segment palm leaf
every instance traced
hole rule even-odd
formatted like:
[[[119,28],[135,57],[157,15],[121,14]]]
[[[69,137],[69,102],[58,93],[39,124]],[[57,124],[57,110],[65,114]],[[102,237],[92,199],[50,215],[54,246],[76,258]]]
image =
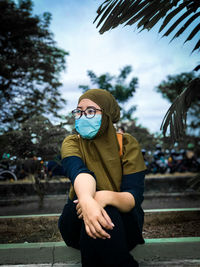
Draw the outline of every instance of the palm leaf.
[[[157,5],[153,5],[153,2],[151,6],[147,6],[144,11],[144,15],[145,14],[138,24],[137,27],[139,28],[143,26],[143,29],[147,28],[146,26],[152,18],[154,18],[158,12],[158,7]],[[161,19],[161,14],[159,14],[159,18]],[[146,8],[147,10],[148,8],[148,14],[147,12]]]
[[[177,140],[183,136],[185,131],[186,125],[186,115],[187,111],[191,104],[196,98],[200,98],[200,78],[195,78],[189,83],[187,87],[176,99],[170,107],[165,115],[161,125],[161,129],[163,133],[164,137],[165,136],[168,128],[169,125],[170,127],[170,136],[173,142],[177,141]]]
[[[180,36],[186,29],[194,20],[200,16],[200,12],[198,12],[190,18],[188,20],[180,29],[174,36],[172,39],[172,40]]]
[[[199,40],[196,45],[192,51],[192,52],[200,48],[200,40]],[[200,66],[199,64],[195,69],[195,71],[199,70]]]
[[[101,24],[100,33],[102,34],[107,31],[116,27],[121,24],[130,25],[137,23],[137,28],[143,30],[145,29],[150,30],[157,24],[160,19],[164,19],[163,23],[159,29],[159,33],[168,26],[172,19],[176,19],[172,26],[167,30],[163,36],[168,36],[182,21],[188,17],[193,14],[193,15],[175,34],[171,40],[171,42],[175,38],[180,36],[191,24],[194,20],[200,16],[200,12],[197,12],[200,7],[200,0],[170,0],[172,1],[164,0],[107,0],[98,8],[97,12],[98,14],[94,21],[95,23],[97,19],[100,19],[97,25],[97,29]],[[191,40],[200,31],[200,27],[198,24],[195,28],[189,35],[185,42]],[[177,19],[175,18],[185,9],[187,9],[182,16]],[[192,52],[199,48],[198,41],[195,47]]]
[[[94,21],[92,22],[94,23],[97,21],[95,20],[99,20],[98,19],[102,13],[103,11],[104,13],[104,11],[109,4],[108,2],[111,2],[109,0],[105,1],[102,5],[100,5],[97,11],[97,15],[98,14]]]
[[[164,21],[159,30],[159,33],[163,30],[170,21],[181,11],[186,7],[187,3],[185,2],[181,4],[180,4],[178,8],[175,9],[168,14],[164,20]]]
[[[137,7],[141,10],[140,11],[138,14],[139,15],[134,14],[132,14],[136,16],[129,21],[128,21],[126,25],[131,25],[137,21],[141,18],[141,19],[137,26],[139,29],[142,25],[143,27],[143,29],[147,29],[147,30],[151,29],[149,22],[155,18],[153,17],[156,17],[156,21],[158,21],[163,17],[164,17],[169,10],[171,8],[175,5],[173,3],[172,5],[169,1],[165,0],[162,1],[162,8],[160,5],[161,0],[156,0],[152,1],[146,0],[148,1],[143,1],[141,5]]]
[[[196,71],[200,70],[200,64],[196,66],[194,70],[195,71]],[[200,47],[200,40],[199,40],[198,44],[199,43],[198,47],[199,45]]]
[[[155,15],[157,5],[156,4],[154,0],[151,4],[148,0],[147,0],[143,2],[139,5],[138,6],[136,10],[137,11],[139,11],[138,14],[136,14],[128,21],[126,25],[131,25],[143,17],[143,20],[149,20],[147,19],[153,16],[154,13]],[[139,28],[139,25],[136,26]]]
[[[187,18],[190,13],[190,11],[186,11],[179,19],[174,22],[176,23],[173,23],[173,24],[167,31],[163,36],[164,38],[164,36],[168,36],[185,18]]]
[[[107,16],[110,12],[116,3],[118,1],[116,0],[114,2],[109,5],[105,6],[105,9],[107,6],[107,8],[104,12],[104,13],[97,26],[98,27]]]
[[[185,43],[193,38],[200,30],[200,23],[199,23],[190,34],[184,43]]]
[[[145,28],[149,30],[154,27],[156,23],[166,15],[169,10],[172,6],[168,1],[168,4],[159,12],[145,25]]]
[[[118,5],[114,7],[114,6],[113,4],[113,9],[110,15],[106,20],[106,22],[108,25],[112,25],[112,29],[116,27],[119,23],[119,22],[121,19],[121,15],[120,15],[123,10],[123,13],[127,11],[125,10],[128,10],[129,6],[127,4],[124,0],[122,0],[120,5]],[[116,16],[112,16],[112,13],[117,14],[119,15]]]
[[[128,10],[125,11],[127,12],[122,11],[121,17],[123,18],[120,21],[120,23],[124,23],[130,20],[133,16],[137,14],[137,12],[143,8],[147,3],[149,1],[143,1],[143,3],[141,3],[141,0],[136,0],[135,2],[130,0],[127,0],[126,3],[127,7],[128,5]],[[126,23],[125,27],[127,25]]]

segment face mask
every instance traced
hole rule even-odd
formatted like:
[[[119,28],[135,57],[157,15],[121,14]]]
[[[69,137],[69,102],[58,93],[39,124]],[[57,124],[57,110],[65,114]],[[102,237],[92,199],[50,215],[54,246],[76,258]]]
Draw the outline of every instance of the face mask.
[[[90,119],[86,118],[84,115],[79,119],[75,120],[75,128],[76,130],[81,136],[82,137],[86,139],[91,139],[94,137],[95,137],[99,130],[100,129],[102,116],[99,114],[98,114],[94,117]]]

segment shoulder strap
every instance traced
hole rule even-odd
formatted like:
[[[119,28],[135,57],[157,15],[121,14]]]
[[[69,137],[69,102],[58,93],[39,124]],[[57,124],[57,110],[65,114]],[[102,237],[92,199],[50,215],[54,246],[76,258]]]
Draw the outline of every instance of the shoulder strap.
[[[119,153],[120,156],[122,156],[123,152],[123,134],[121,133],[117,133],[117,137],[120,148]]]

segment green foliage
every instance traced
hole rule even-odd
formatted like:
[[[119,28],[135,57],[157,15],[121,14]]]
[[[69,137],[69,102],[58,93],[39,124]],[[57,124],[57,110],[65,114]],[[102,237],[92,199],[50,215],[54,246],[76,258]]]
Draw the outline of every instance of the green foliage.
[[[198,77],[194,72],[190,72],[188,73],[183,73],[176,75],[171,75],[167,76],[166,80],[162,81],[156,88],[159,93],[161,93],[164,98],[168,99],[171,103],[174,102],[173,106],[175,111],[177,112],[173,114],[179,114],[179,108],[180,110],[180,117],[184,106],[188,111],[188,128],[189,126],[188,135],[192,129],[197,131],[199,131],[200,127],[200,103],[199,82],[196,86],[193,82],[199,80],[200,76]],[[184,132],[184,125],[180,125],[180,123],[179,122],[180,127],[180,131]],[[188,90],[188,85],[191,85],[192,90]],[[179,99],[176,95],[180,95]],[[192,100],[191,107],[190,105],[191,99]],[[183,99],[183,101],[179,100]],[[185,99],[184,97],[185,94]],[[185,117],[184,120],[186,119]]]
[[[65,102],[58,89],[62,85],[59,81],[59,73],[65,69],[65,57],[68,53],[57,47],[52,34],[49,29],[51,18],[51,14],[45,13],[40,17],[32,14],[32,0],[22,0],[17,3],[13,0],[0,0],[0,25],[0,90],[0,106],[1,112],[0,123],[3,123],[4,127],[3,131],[10,129],[25,121],[33,115],[50,114],[54,116],[58,116],[57,112]]]
[[[54,125],[46,118],[42,116],[38,116],[29,119],[24,122],[18,130],[9,131],[2,135],[0,135],[0,153],[2,157],[3,152],[10,153],[11,157],[15,156],[19,159],[32,158],[33,156],[42,157],[43,160],[48,160],[52,159],[60,153],[60,149],[62,142],[66,136],[69,132],[65,129],[63,124]]]
[[[136,108],[135,106],[131,106],[131,108],[127,111],[123,108],[123,104],[129,100],[134,94],[136,90],[138,83],[138,78],[134,77],[129,81],[131,82],[126,83],[126,80],[131,72],[132,72],[132,67],[130,66],[125,66],[121,71],[120,69],[120,74],[117,76],[112,76],[108,73],[103,74],[99,76],[98,76],[92,71],[88,71],[87,73],[90,79],[91,83],[99,88],[104,89],[110,92],[115,98],[119,103],[122,111],[122,119],[131,119],[132,114],[135,110]],[[86,85],[81,85],[79,86],[83,91],[84,92],[91,88],[90,87]]]

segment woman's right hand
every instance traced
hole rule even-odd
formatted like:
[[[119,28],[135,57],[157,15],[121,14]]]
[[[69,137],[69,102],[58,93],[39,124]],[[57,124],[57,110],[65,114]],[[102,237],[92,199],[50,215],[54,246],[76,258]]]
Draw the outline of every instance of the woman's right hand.
[[[81,211],[82,217],[84,221],[86,231],[89,236],[95,239],[98,237],[103,239],[110,238],[110,235],[102,228],[109,229],[113,229],[114,225],[111,220],[104,208],[102,208],[94,198],[90,196],[87,196],[78,200],[77,207],[77,213]]]

